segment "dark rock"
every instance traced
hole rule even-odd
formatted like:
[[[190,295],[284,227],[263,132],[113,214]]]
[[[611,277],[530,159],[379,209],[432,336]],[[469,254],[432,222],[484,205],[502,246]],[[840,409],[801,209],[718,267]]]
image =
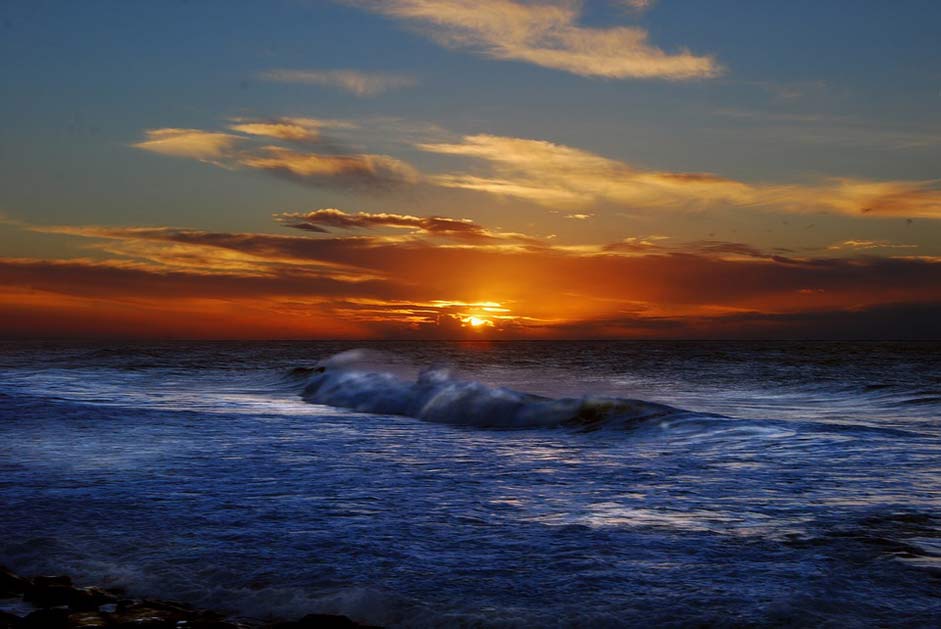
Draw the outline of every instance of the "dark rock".
[[[67,605],[72,597],[73,590],[70,577],[66,576],[36,576],[31,581],[31,587],[25,592],[23,599],[38,607],[51,607]]]
[[[67,610],[62,608],[52,608],[50,609],[42,609],[34,611],[25,618],[22,625],[23,629],[68,629],[69,625],[69,614]]]
[[[99,588],[91,587],[79,588],[72,589],[68,600],[68,604],[70,608],[76,611],[98,611],[100,606],[117,602],[118,598],[112,594]]]
[[[199,610],[185,604],[155,599],[140,600],[123,598],[124,589],[76,588],[68,576],[41,576],[25,579],[0,566],[0,597],[8,592],[38,608],[24,618],[0,610],[0,629],[244,629],[249,626],[258,629],[263,626],[257,621],[238,622],[227,620],[225,615],[211,611]],[[310,614],[298,620],[264,625],[267,629],[370,629],[345,616],[324,614]]]
[[[362,626],[345,616],[326,614],[308,614],[299,620],[290,622],[285,622],[272,625],[272,629],[354,629]]]
[[[32,585],[38,588],[56,586],[72,586],[72,581],[70,577],[66,575],[60,575],[56,576],[37,576],[32,579]]]
[[[74,591],[70,586],[62,585],[49,585],[47,586],[37,586],[24,595],[24,600],[31,603],[37,607],[52,607],[68,605]]]
[[[30,582],[26,579],[17,575],[5,567],[0,565],[0,597],[7,598],[21,595],[31,588]]]

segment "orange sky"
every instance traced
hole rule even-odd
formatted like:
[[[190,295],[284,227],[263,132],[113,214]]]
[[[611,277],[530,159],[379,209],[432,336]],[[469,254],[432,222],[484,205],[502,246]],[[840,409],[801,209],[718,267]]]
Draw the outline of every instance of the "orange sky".
[[[296,2],[228,2],[222,17],[211,3],[13,3],[0,9],[6,95],[0,102],[0,332],[5,337],[281,338],[941,338],[941,144],[937,81],[924,72],[941,64],[937,35],[923,28],[941,8],[903,9],[883,3],[860,3],[850,21],[839,3],[815,6],[813,19],[789,2],[759,9],[739,3],[636,2],[624,0],[412,0]]]
[[[21,229],[79,239],[99,257],[62,260],[6,259],[0,262],[4,329],[26,335],[233,338],[589,338],[809,336],[842,332],[832,321],[841,319],[845,335],[874,334],[881,328],[886,336],[909,337],[920,330],[923,305],[941,302],[937,260],[914,257],[823,257],[771,254],[741,244],[716,242],[674,243],[661,239],[578,246],[556,246],[547,241],[489,230],[470,221],[420,219],[403,215],[352,215],[336,211],[278,218],[298,231],[294,234],[233,233],[175,229],[20,225]],[[905,317],[915,312],[914,329],[904,329]]]

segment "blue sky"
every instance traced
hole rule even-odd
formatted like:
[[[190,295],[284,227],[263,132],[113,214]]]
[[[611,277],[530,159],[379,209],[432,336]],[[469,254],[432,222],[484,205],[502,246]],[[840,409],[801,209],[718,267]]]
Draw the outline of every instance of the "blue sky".
[[[6,257],[107,260],[115,253],[59,226],[173,227],[217,232],[286,233],[272,215],[321,210],[460,218],[502,233],[522,234],[570,249],[647,241],[736,243],[768,253],[829,258],[861,255],[888,258],[941,257],[941,172],[941,53],[936,26],[941,23],[941,3],[927,1],[731,2],[596,0],[449,2],[442,0],[319,0],[132,2],[9,1],[0,6],[0,66],[4,75],[0,133],[0,244]],[[347,167],[394,170],[381,185],[297,170],[307,154],[341,156]],[[232,130],[238,124],[272,124],[287,120],[315,121],[316,152],[284,138]],[[148,133],[180,129],[195,133],[156,147]],[[227,142],[195,154],[180,142]],[[402,226],[374,223],[380,234],[399,234]],[[384,159],[379,166],[356,161],[371,155]],[[451,20],[456,11],[468,11],[464,23]]]

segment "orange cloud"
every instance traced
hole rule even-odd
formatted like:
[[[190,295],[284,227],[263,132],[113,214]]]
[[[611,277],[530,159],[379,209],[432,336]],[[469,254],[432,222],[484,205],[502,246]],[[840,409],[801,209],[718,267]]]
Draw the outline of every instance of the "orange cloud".
[[[419,148],[434,153],[469,157],[483,161],[492,169],[492,176],[479,176],[454,173],[430,177],[432,182],[445,187],[462,188],[503,195],[525,198],[548,205],[577,206],[600,201],[612,201],[650,208],[677,207],[704,207],[716,203],[739,204],[749,203],[753,199],[749,185],[709,174],[665,173],[647,171],[579,149],[544,141],[489,135],[466,136],[458,143],[421,144]]]
[[[333,208],[327,208],[304,213],[283,213],[275,215],[276,220],[289,227],[314,232],[327,232],[327,227],[342,229],[369,229],[386,227],[407,229],[416,234],[477,243],[503,241],[513,241],[526,244],[535,245],[542,243],[538,239],[518,233],[489,230],[469,219],[458,219],[440,216],[422,217],[391,213],[371,213],[365,212],[349,213]]]
[[[213,232],[167,228],[32,227],[36,230],[82,237],[117,258],[99,260],[0,259],[0,302],[19,313],[30,304],[43,313],[74,311],[84,317],[99,311],[103,322],[126,316],[149,318],[179,319],[178,335],[188,330],[188,316],[203,307],[198,320],[228,317],[215,334],[262,335],[271,331],[271,323],[260,324],[262,312],[280,323],[278,336],[367,337],[486,335],[513,338],[746,335],[799,329],[809,334],[815,320],[829,326],[843,316],[846,321],[875,321],[908,313],[919,321],[941,302],[941,265],[936,260],[871,258],[797,259],[771,256],[737,243],[710,241],[689,244],[685,253],[653,239],[638,239],[626,252],[615,246],[577,249],[542,246],[508,249],[488,244],[442,245],[416,238],[401,242],[380,237],[342,237]],[[371,225],[371,215],[339,213],[333,219]]]
[[[392,184],[399,183],[416,183],[419,177],[418,172],[407,163],[385,155],[362,154],[354,155],[336,155],[299,152],[278,146],[266,146],[251,154],[244,154],[238,157],[238,163],[246,167],[286,175],[298,180],[311,183],[328,182],[332,179],[340,179],[351,182],[358,181],[371,184],[382,183]]]
[[[216,162],[225,158],[232,152],[241,138],[231,134],[215,132],[208,132],[196,129],[164,128],[146,131],[147,140],[134,144],[136,148],[171,156],[187,158],[210,162]]]
[[[831,178],[819,187],[790,191],[784,190],[781,194],[784,200],[791,198],[797,203],[810,205],[818,194],[822,204],[832,210],[849,214],[860,214],[876,216],[897,216],[931,218],[941,218],[941,180],[911,181],[870,181],[847,178]]]
[[[237,119],[229,128],[235,131],[249,135],[268,137],[287,141],[312,143],[320,140],[320,129],[324,124],[320,121],[314,119],[296,118],[281,118],[273,121],[256,121]]]
[[[472,49],[495,59],[514,60],[584,76],[614,79],[651,78],[675,80],[710,78],[720,75],[723,70],[712,57],[697,55],[684,50],[672,54],[650,44],[646,30],[638,27],[597,28],[579,25],[580,3],[571,1],[553,2],[518,2],[514,0],[350,0],[354,4],[418,26],[440,44],[448,47]]]
[[[423,174],[409,163],[385,154],[299,151],[279,145],[259,145],[252,137],[265,137],[294,142],[318,142],[320,126],[344,126],[350,123],[301,118],[285,118],[267,122],[241,121],[229,128],[249,135],[172,128],[148,130],[148,140],[133,146],[166,155],[196,159],[232,169],[243,168],[259,170],[317,186],[341,185],[386,188],[393,185],[431,185],[523,199],[554,208],[581,209],[590,204],[609,204],[649,210],[699,210],[736,207],[788,213],[827,212],[863,217],[941,218],[941,180],[881,181],[829,177],[808,183],[785,184],[741,181],[706,172],[670,172],[650,170],[580,149],[546,141],[482,134],[463,136],[459,141],[417,143],[417,148],[430,153],[466,158],[486,169]],[[567,214],[574,218],[588,218],[589,212]]]
[[[650,171],[579,149],[544,141],[481,134],[465,136],[459,142],[418,144],[420,149],[433,153],[465,157],[485,163],[490,172],[483,175],[455,172],[428,176],[430,182],[443,187],[468,189],[498,195],[516,197],[555,207],[581,207],[588,203],[608,202],[649,209],[702,209],[718,207],[756,207],[783,212],[810,212],[825,211],[860,216],[895,216],[941,218],[941,180],[907,181],[871,181],[846,178],[831,178],[810,184],[747,183],[709,173],[682,173]]]
[[[244,168],[263,171],[313,185],[359,185],[383,187],[406,183],[415,184],[420,178],[419,172],[406,162],[386,155],[355,153],[347,154],[304,152],[276,145],[260,145],[254,140],[258,137],[271,138],[295,142],[315,143],[320,140],[320,128],[324,126],[340,126],[346,123],[303,118],[283,118],[272,122],[239,121],[229,128],[247,135],[200,131],[193,129],[156,129],[147,131],[148,140],[132,145],[136,148],[165,155],[195,159],[231,169]]]
[[[870,240],[847,240],[828,246],[828,250],[843,250],[847,249],[854,250],[886,249],[909,248],[917,248],[919,245],[894,243],[883,240],[876,241]]]

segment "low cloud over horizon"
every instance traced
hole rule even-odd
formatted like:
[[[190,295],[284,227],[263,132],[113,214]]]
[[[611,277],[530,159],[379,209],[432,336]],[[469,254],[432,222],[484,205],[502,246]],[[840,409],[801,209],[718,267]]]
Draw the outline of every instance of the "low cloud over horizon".
[[[41,337],[63,332],[48,322],[65,316],[86,322],[65,334],[80,336],[126,335],[134,328],[143,336],[228,338],[237,336],[291,338],[784,338],[807,336],[844,338],[882,321],[881,338],[914,338],[930,334],[925,313],[941,311],[941,259],[855,257],[847,258],[798,258],[767,254],[739,243],[709,241],[668,245],[664,239],[629,239],[603,246],[559,247],[548,240],[490,230],[465,219],[325,210],[277,215],[283,225],[306,231],[310,236],[206,231],[164,227],[20,226],[30,231],[68,236],[86,241],[90,257],[52,260],[0,258],[0,289],[5,300],[19,305],[5,313],[6,329]],[[366,235],[329,235],[326,230],[367,231]],[[842,317],[845,327],[831,325]]]

